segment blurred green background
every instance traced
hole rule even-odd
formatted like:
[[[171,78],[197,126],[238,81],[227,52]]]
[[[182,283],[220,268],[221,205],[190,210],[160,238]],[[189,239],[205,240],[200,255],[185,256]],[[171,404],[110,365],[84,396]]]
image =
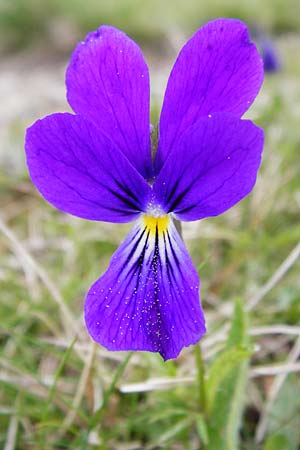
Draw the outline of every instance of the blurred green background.
[[[298,0],[268,0],[260,1],[216,0],[211,2],[171,0],[164,1],[154,0],[150,1],[140,0],[111,1],[97,0],[32,0],[1,0],[0,20],[1,32],[1,48],[5,51],[9,51],[43,42],[48,42],[48,46],[66,50],[72,48],[71,39],[65,35],[68,45],[64,42],[59,42],[58,30],[66,34],[71,31],[79,36],[103,23],[113,24],[128,33],[142,44],[148,42],[151,46],[160,44],[160,39],[177,29],[188,34],[202,23],[216,17],[237,17],[251,24],[261,25],[266,30],[279,32],[298,31],[300,24],[300,6]]]
[[[235,0],[113,1],[79,0],[0,0],[0,293],[0,446],[7,450],[111,449],[230,450],[296,450],[300,448],[300,279],[299,275],[300,227],[300,2],[296,0],[239,1]],[[121,28],[140,44],[149,62],[152,86],[152,120],[157,121],[168,74],[178,51],[187,38],[206,21],[218,17],[236,17],[265,33],[272,41],[281,63],[281,71],[266,76],[262,90],[247,116],[265,129],[266,141],[262,167],[253,193],[233,209],[220,217],[183,225],[183,234],[201,278],[201,295],[208,323],[208,332],[202,343],[206,374],[207,389],[215,388],[215,405],[205,418],[199,408],[197,366],[192,347],[185,349],[177,360],[163,363],[160,356],[138,352],[127,362],[124,353],[111,353],[91,343],[83,325],[82,312],[83,300],[88,287],[106,268],[112,253],[131,227],[84,221],[58,212],[40,198],[29,180],[25,164],[23,145],[25,129],[35,120],[49,113],[69,109],[65,97],[64,74],[71,51],[87,32],[105,23]],[[248,349],[241,360],[234,351],[242,345]],[[222,360],[230,351],[232,366]]]

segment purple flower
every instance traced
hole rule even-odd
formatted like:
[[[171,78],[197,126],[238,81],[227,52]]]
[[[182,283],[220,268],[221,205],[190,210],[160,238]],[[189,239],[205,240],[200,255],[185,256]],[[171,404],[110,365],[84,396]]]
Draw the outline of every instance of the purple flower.
[[[278,72],[281,68],[280,59],[277,51],[271,40],[265,37],[266,38],[262,38],[260,45],[261,49],[261,52],[264,64],[264,71],[270,73]]]
[[[67,98],[75,114],[57,113],[38,121],[28,129],[26,137],[27,162],[33,183],[48,202],[63,211],[87,219],[120,223],[135,221],[133,229],[115,253],[105,274],[92,285],[85,300],[85,318],[87,329],[93,339],[110,350],[146,350],[160,353],[164,359],[175,358],[183,347],[196,343],[205,332],[205,322],[199,299],[199,278],[173,220],[191,221],[221,214],[238,202],[252,190],[260,163],[263,144],[263,131],[250,121],[240,119],[256,97],[263,80],[263,64],[255,46],[250,41],[246,26],[238,20],[219,19],[204,25],[183,47],[172,70],[168,83],[159,124],[159,142],[155,160],[151,159],[149,105],[149,72],[139,47],[123,33],[111,27],[103,26],[88,35],[85,41],[79,44],[73,54],[66,74]]]
[[[264,64],[264,73],[271,73],[278,72],[281,68],[281,63],[279,55],[274,41],[264,30],[257,26],[251,27],[251,35],[254,40],[257,44],[259,50]]]

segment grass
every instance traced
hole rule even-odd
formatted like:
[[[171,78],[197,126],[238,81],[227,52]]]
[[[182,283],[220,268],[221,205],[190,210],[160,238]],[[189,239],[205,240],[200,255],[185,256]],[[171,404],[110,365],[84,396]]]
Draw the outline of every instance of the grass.
[[[20,58],[14,68],[16,85],[26,81],[29,91],[6,111],[0,150],[1,163],[0,280],[1,299],[0,308],[0,444],[5,450],[108,449],[126,450],[143,449],[199,449],[207,434],[199,406],[199,385],[193,348],[186,348],[177,360],[163,363],[159,356],[146,353],[110,353],[91,342],[84,328],[82,316],[83,299],[89,286],[107,267],[110,257],[130,227],[83,221],[58,212],[41,199],[28,179],[23,154],[23,131],[31,121],[52,111],[66,108],[57,92],[63,88],[63,67],[57,63],[18,75]],[[183,225],[183,233],[202,281],[201,291],[208,324],[208,332],[202,343],[206,375],[211,373],[224,346],[236,299],[240,299],[249,313],[248,337],[253,345],[247,375],[247,386],[240,424],[241,450],[257,448],[297,450],[300,444],[299,427],[300,414],[299,397],[300,314],[299,245],[300,172],[299,85],[300,65],[299,61],[300,39],[298,35],[289,36],[285,31],[296,29],[300,15],[291,12],[292,1],[286,8],[278,1],[278,8],[271,9],[266,1],[260,19],[266,26],[282,31],[277,40],[283,68],[280,73],[267,77],[262,92],[248,115],[265,128],[266,140],[263,163],[254,192],[236,207],[220,217]],[[197,21],[182,3],[171,9],[169,1],[163,5],[163,15],[154,1],[152,21],[145,20],[150,15],[149,3],[137,8],[142,2],[127,1],[119,9],[115,3],[103,7],[104,19],[124,27],[135,35],[143,35],[154,68],[163,57],[156,52],[157,36],[164,35],[164,49],[171,41],[175,47],[177,32],[191,34]],[[18,23],[26,31],[42,18],[41,27],[34,32],[44,40],[49,17],[64,17],[71,9],[69,4],[50,1],[43,7],[19,0],[14,2],[16,18],[5,26],[13,32]],[[191,11],[205,10],[201,17],[215,16],[219,7],[223,15],[251,17],[256,4],[216,2],[210,9],[190,1]],[[73,2],[71,18],[79,27],[96,27],[91,8],[82,8],[82,18],[76,12],[83,3]],[[153,88],[159,104],[162,91],[160,80],[168,76],[163,61],[158,71],[154,69]],[[34,11],[27,25],[20,13],[22,7]],[[30,30],[28,38],[31,45],[36,39]],[[19,44],[9,42],[10,48],[20,48]],[[221,395],[222,384],[213,395]],[[11,4],[5,6],[7,15],[11,10]],[[154,101],[153,114],[158,114]],[[219,380],[212,377],[215,386]],[[45,84],[49,85],[49,96]]]

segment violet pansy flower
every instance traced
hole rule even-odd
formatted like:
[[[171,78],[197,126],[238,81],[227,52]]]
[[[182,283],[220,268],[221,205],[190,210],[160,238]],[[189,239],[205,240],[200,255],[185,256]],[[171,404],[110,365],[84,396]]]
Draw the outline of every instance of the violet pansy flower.
[[[183,242],[174,225],[174,218],[183,221],[192,221],[221,214],[248,194],[254,186],[263,148],[263,131],[250,121],[240,118],[255,99],[263,80],[263,64],[255,46],[250,41],[246,26],[238,20],[220,19],[209,23],[197,31],[181,50],[170,75],[164,99],[159,125],[159,142],[154,162],[151,157],[149,103],[149,72],[139,47],[122,32],[108,26],[103,26],[88,35],[85,41],[79,44],[73,54],[66,74],[67,98],[75,114],[61,113],[51,115],[39,120],[28,129],[26,137],[27,162],[33,183],[48,202],[63,211],[85,219],[118,223],[135,221],[132,231],[113,255],[109,268],[91,287],[85,300],[85,320],[88,331],[93,339],[110,350],[145,350],[160,353],[164,359],[175,358],[183,347],[196,343],[205,332],[205,322],[199,299],[199,278]]]
[[[270,38],[264,37],[266,38],[262,38],[260,45],[262,57],[264,65],[264,71],[270,73],[274,73],[280,71],[281,67],[280,60],[277,50],[272,42]]]

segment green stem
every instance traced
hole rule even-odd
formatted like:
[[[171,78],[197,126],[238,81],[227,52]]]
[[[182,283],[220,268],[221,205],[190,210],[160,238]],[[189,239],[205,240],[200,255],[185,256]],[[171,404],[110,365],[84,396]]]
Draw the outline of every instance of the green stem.
[[[198,395],[199,409],[204,418],[206,417],[206,403],[205,380],[205,368],[200,344],[196,344],[194,347],[194,352],[197,371],[197,389]]]

